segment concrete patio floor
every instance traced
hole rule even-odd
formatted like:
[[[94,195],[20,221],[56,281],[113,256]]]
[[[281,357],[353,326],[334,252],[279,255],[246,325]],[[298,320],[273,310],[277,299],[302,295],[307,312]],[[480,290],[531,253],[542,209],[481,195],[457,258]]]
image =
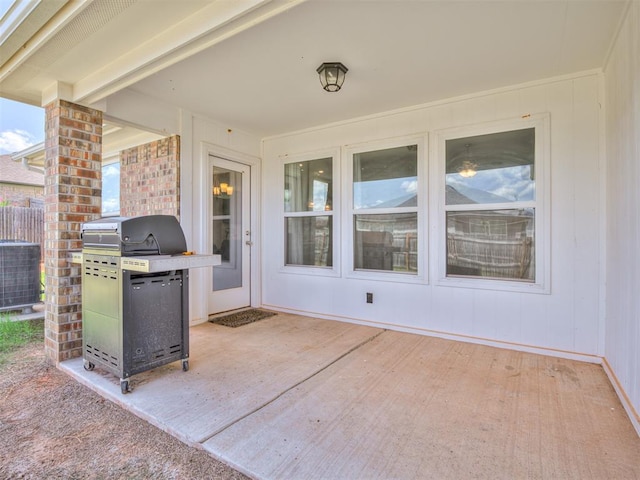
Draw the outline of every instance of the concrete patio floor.
[[[462,479],[466,478],[621,479],[640,478],[640,441],[602,368],[598,365],[283,313],[236,329],[208,323],[191,328],[189,372],[182,372],[180,361],[131,377],[132,393],[121,395],[119,379],[103,371],[85,372],[80,358],[61,363],[61,369],[107,398],[189,444],[201,448],[245,474],[258,479],[404,479],[413,478]]]

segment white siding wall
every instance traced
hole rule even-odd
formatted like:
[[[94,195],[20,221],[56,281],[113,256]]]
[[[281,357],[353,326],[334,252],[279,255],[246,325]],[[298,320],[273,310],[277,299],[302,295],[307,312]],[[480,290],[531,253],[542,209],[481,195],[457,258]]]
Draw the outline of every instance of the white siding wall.
[[[383,325],[411,331],[471,338],[475,341],[561,351],[564,356],[574,352],[587,356],[603,354],[601,301],[602,291],[601,263],[603,234],[601,226],[603,195],[601,176],[601,112],[599,106],[602,76],[593,72],[428,105],[264,140],[263,147],[263,305],[333,318]],[[282,158],[299,154],[417,133],[431,134],[441,129],[538,114],[549,113],[551,130],[551,266],[551,294],[545,294],[469,289],[435,285],[435,278],[431,274],[428,283],[412,284],[349,278],[344,263],[337,277],[286,273],[283,269]],[[430,234],[439,236],[435,220],[439,214],[432,195],[427,203],[424,198],[419,202],[428,209]],[[431,191],[440,179],[434,177],[436,158],[427,158]],[[430,242],[429,265],[436,266],[442,255]],[[374,304],[365,304],[365,292],[374,292]],[[342,229],[349,228],[347,213],[343,211]],[[334,195],[350,190],[336,186]],[[343,241],[342,248],[352,248]]]
[[[640,108],[640,2],[633,1],[605,71],[605,84],[607,112],[606,118],[607,172],[607,279],[606,342],[605,357],[616,378],[613,383],[624,390],[635,412],[627,408],[637,429],[640,433],[640,345]]]

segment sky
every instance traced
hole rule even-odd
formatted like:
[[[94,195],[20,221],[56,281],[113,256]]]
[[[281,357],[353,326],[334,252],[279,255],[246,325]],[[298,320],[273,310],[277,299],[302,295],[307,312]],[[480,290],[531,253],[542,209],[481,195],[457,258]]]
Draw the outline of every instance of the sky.
[[[0,98],[0,154],[11,154],[25,149],[33,145],[44,141],[44,109],[2,98]]]
[[[16,0],[0,0],[0,19],[6,13],[14,2]]]
[[[450,186],[477,203],[495,203],[529,201],[535,201],[535,182],[532,178],[530,165],[517,166],[515,165],[502,168],[496,168],[484,170],[479,170],[475,176],[468,178],[464,178],[457,173],[446,174],[446,184]]]

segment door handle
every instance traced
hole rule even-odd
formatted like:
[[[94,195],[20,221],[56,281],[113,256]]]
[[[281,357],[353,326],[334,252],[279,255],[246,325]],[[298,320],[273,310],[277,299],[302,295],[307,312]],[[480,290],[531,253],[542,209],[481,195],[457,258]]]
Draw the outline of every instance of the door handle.
[[[253,242],[249,240],[248,240],[244,243],[249,246],[253,246]]]

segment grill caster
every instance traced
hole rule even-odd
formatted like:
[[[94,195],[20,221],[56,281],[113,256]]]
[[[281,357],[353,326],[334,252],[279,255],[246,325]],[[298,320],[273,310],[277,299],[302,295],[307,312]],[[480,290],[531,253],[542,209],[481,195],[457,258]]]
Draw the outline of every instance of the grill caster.
[[[127,379],[122,379],[120,380],[121,392],[123,394],[125,394],[131,391],[129,384],[129,380]]]
[[[83,366],[86,371],[93,371],[95,367],[96,366],[92,363],[86,360],[83,361]]]
[[[186,360],[182,360],[182,370],[185,372],[189,370],[189,360],[185,359]]]

